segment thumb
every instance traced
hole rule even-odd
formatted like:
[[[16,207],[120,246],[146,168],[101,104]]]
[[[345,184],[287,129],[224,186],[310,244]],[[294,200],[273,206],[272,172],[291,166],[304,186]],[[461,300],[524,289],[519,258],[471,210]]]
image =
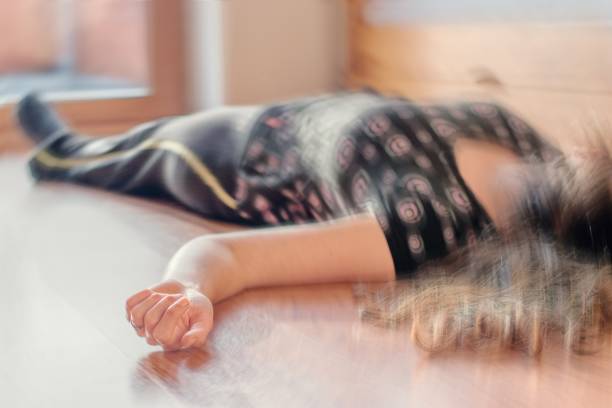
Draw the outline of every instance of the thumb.
[[[213,318],[212,307],[209,311],[201,310],[192,310],[193,313],[189,313],[190,328],[181,339],[180,343],[182,348],[187,348],[204,345],[207,337],[213,326]]]
[[[212,325],[208,324],[200,323],[195,323],[191,328],[182,338],[180,344],[182,349],[183,348],[198,347],[204,345],[205,342]]]

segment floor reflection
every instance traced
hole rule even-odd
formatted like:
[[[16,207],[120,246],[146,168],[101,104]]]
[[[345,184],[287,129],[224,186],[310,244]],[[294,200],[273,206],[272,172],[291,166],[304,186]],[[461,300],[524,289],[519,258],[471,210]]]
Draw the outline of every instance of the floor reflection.
[[[211,360],[211,353],[205,349],[190,349],[192,350],[167,352],[161,351],[152,352],[138,362],[138,367],[135,376],[140,380],[146,380],[158,382],[175,387],[180,385],[180,375],[183,370],[194,372],[202,368]]]

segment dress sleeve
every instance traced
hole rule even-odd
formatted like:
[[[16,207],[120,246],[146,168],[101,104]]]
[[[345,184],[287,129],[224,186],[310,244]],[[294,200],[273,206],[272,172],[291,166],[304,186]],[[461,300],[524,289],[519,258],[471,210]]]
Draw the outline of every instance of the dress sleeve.
[[[406,232],[400,223],[391,222],[390,228],[384,233],[392,256],[396,275],[399,278],[410,276],[415,271],[416,267],[413,260],[410,257],[406,242]]]
[[[559,156],[562,152],[532,126],[523,119],[509,109],[497,103],[491,102],[464,102],[441,110],[446,110],[446,116],[452,123],[460,125],[464,136],[484,139],[511,149],[522,158],[549,161]]]
[[[408,277],[414,273],[418,266],[417,260],[413,256],[409,245],[410,235],[408,230],[399,218],[393,198],[390,194],[383,194],[379,192],[379,199],[371,207],[371,211],[375,216],[385,236],[393,261],[395,273],[398,278]],[[415,237],[413,246],[419,247],[419,239]]]

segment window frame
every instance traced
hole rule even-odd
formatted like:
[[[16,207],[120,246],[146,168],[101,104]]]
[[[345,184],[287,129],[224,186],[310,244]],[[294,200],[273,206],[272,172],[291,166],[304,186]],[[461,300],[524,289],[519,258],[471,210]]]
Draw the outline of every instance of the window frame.
[[[185,113],[187,108],[186,81],[185,34],[185,0],[143,0],[149,2],[147,32],[149,80],[146,95],[122,97],[104,99],[96,97],[94,91],[89,98],[85,92],[66,93],[67,97],[52,101],[55,107],[62,117],[82,131],[88,132],[105,131],[124,128],[160,117],[177,115]],[[0,153],[9,150],[21,150],[29,146],[25,138],[21,137],[13,119],[14,100],[0,107]]]

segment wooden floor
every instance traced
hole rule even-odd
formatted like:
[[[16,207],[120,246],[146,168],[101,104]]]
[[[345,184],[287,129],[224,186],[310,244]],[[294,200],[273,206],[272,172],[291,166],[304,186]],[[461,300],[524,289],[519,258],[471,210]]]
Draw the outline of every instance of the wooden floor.
[[[248,292],[218,306],[216,327],[205,350],[164,354],[136,337],[123,315],[123,301],[128,295],[157,281],[167,260],[183,242],[199,234],[225,228],[163,205],[62,184],[31,187],[25,173],[23,157],[0,157],[0,284],[0,407],[122,407],[126,406],[167,407],[205,406],[210,407],[512,407],[612,407],[612,348],[592,357],[569,356],[553,349],[535,361],[519,353],[491,356],[463,353],[432,357],[414,348],[404,332],[388,331],[360,322],[349,285],[273,289]]]

